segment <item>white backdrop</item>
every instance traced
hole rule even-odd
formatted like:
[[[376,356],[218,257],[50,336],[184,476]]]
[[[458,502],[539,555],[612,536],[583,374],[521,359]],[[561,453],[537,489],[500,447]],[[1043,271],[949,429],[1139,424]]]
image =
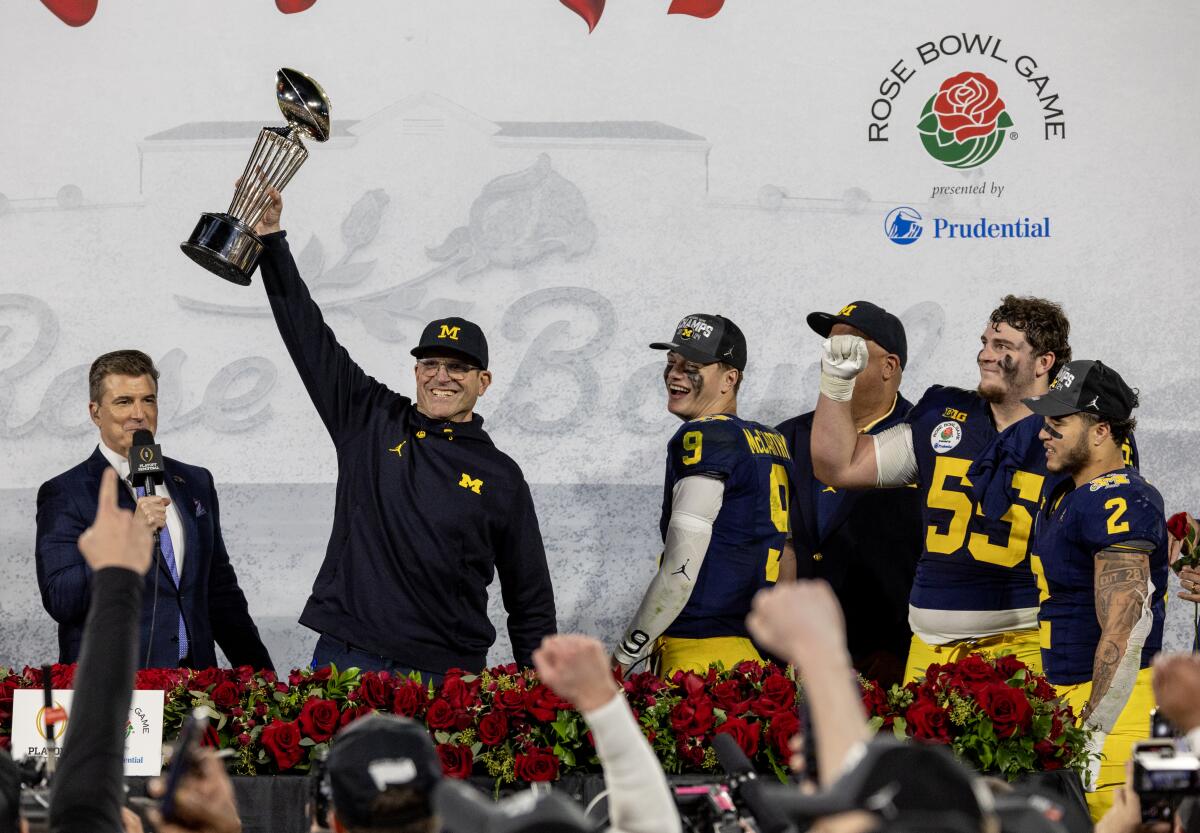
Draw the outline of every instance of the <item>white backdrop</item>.
[[[90,455],[97,436],[87,417],[86,367],[99,352],[137,345],[163,369],[159,439],[168,454],[212,469],[221,490],[224,532],[254,613],[280,666],[305,662],[315,637],[295,622],[323,554],[332,512],[334,453],[266,312],[260,282],[244,290],[201,271],[177,250],[202,211],[222,211],[260,125],[283,123],[273,101],[274,69],[291,65],[319,79],[333,100],[335,138],[318,146],[287,192],[283,225],[340,339],[369,373],[411,394],[409,349],[425,320],[457,310],[489,333],[496,384],[478,406],[497,444],[521,463],[534,489],[556,584],[561,627],[615,637],[653,570],[663,447],[675,426],[664,410],[650,341],[666,337],[685,312],[726,313],[748,333],[750,361],[740,412],[769,423],[812,408],[819,339],[804,326],[804,314],[866,297],[902,314],[910,333],[910,367],[902,390],[913,400],[932,382],[973,386],[975,343],[987,314],[1007,291],[1060,299],[1072,319],[1075,356],[1103,358],[1143,392],[1139,438],[1144,470],[1175,508],[1195,507],[1196,363],[1194,312],[1199,113],[1191,80],[1200,13],[1192,3],[1014,2],[997,6],[728,2],[712,20],[666,15],[667,1],[611,2],[594,33],[555,0],[321,0],[306,13],[282,16],[270,0],[104,0],[89,25],[69,29],[35,0],[13,0],[0,7],[0,417],[0,664],[54,658],[53,624],[41,607],[33,572],[34,496],[39,483]],[[915,125],[942,81],[967,69],[995,79],[1013,125],[995,156],[980,167],[953,171],[925,152]],[[967,223],[1051,218],[1049,239],[935,240],[932,217]],[[914,207],[926,220],[922,239],[902,247],[884,235],[884,219],[896,206]],[[906,80],[888,104],[887,142],[868,142],[872,105],[894,67]],[[1190,642],[1190,609],[1173,604],[1170,645]],[[983,185],[987,193],[931,198],[936,186]],[[991,47],[951,55],[965,41]]]

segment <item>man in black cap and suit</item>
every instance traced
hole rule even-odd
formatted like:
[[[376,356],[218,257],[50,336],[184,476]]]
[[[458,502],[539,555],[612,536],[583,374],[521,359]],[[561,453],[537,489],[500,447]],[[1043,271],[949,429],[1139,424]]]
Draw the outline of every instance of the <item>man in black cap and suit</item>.
[[[527,667],[543,637],[557,632],[553,591],[531,493],[518,465],[495,447],[473,408],[491,384],[486,337],[476,324],[458,317],[430,321],[413,350],[416,403],[367,375],[336,340],[299,274],[279,222],[283,200],[273,190],[272,203],[256,230],[265,241],[261,273],[276,323],[305,386],[336,447],[339,470],[333,526],[325,558],[299,622],[319,633],[313,663],[404,673],[415,670],[438,682],[449,668],[482,669],[496,634],[487,614],[487,588],[498,571],[514,658]]]
[[[824,485],[813,474],[810,444],[813,412],[789,419],[777,426],[787,441],[794,463],[795,478],[790,509],[798,578],[823,578],[832,585],[846,615],[848,647],[858,672],[885,685],[901,682],[911,637],[908,621],[908,600],[918,558],[923,548],[920,496],[914,488],[849,491]],[[866,339],[869,359],[852,401],[855,426],[861,434],[874,434],[902,421],[913,405],[898,393],[908,354],[904,326],[896,316],[868,301],[855,301],[834,314],[815,312],[806,317],[809,325],[819,336],[851,334]]]

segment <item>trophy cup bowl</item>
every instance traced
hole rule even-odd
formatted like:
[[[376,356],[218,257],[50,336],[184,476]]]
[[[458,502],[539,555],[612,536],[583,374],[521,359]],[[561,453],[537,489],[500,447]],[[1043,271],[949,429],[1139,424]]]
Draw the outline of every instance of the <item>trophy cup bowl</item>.
[[[265,127],[260,131],[255,147],[239,181],[228,210],[223,213],[204,213],[188,240],[180,246],[184,254],[209,271],[238,285],[249,285],[263,248],[254,230],[270,204],[268,188],[282,191],[307,158],[308,151],[301,140],[302,135],[318,142],[325,142],[330,136],[330,102],[323,89],[314,79],[294,69],[282,68],[277,73],[276,94],[278,105],[287,123],[287,127]]]

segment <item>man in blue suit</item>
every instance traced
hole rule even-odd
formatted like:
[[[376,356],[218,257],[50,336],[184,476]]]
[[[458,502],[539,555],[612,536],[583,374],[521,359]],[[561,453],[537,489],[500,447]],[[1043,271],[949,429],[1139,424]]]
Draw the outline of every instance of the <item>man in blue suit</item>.
[[[211,667],[217,664],[214,639],[234,667],[247,664],[257,669],[274,667],[251,617],[222,538],[217,497],[212,476],[207,470],[164,457],[165,481],[150,497],[130,487],[128,456],[135,430],[157,430],[157,370],[149,356],[137,350],[121,350],[97,357],[89,372],[90,415],[100,432],[99,446],[87,460],[41,485],[37,498],[36,568],[44,607],[59,624],[60,663],[76,662],[89,602],[92,574],[77,546],[78,537],[93,521],[103,470],[112,466],[123,481],[118,503],[158,533],[162,545],[147,580],[142,609],[138,658],[140,667]]]

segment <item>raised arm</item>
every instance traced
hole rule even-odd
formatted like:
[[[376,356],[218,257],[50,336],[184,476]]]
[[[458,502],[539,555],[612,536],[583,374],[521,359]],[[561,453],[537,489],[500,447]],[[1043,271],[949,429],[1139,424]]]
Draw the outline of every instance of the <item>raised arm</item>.
[[[851,404],[855,379],[868,365],[867,343],[860,337],[851,335],[837,335],[824,340],[822,347],[820,394],[814,415],[811,436],[811,456],[814,475],[823,483],[840,488],[868,488],[877,485],[877,472],[873,437],[859,434],[854,423]]]
[[[658,570],[648,586],[634,619],[614,650],[614,659],[626,672],[651,654],[656,639],[672,624],[688,603],[711,540],[713,525],[723,503],[724,481],[705,475],[684,477],[675,484],[662,559]]]
[[[338,444],[359,429],[375,408],[391,400],[407,401],[365,373],[352,359],[325,322],[322,314],[299,273],[280,225],[282,199],[278,191],[271,189],[272,205],[256,228],[264,243],[264,251],[260,262],[262,278],[278,329],[309,395],[333,439]]]

